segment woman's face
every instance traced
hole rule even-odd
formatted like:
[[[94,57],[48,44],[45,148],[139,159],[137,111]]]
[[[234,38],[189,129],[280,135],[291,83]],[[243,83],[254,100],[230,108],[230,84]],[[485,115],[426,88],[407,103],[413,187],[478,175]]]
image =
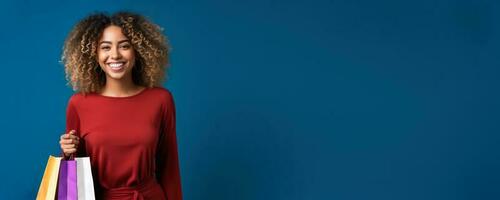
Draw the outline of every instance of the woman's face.
[[[135,61],[135,53],[131,43],[127,37],[123,35],[121,28],[114,25],[112,25],[105,28],[100,39],[99,39],[97,51],[98,58],[98,62],[102,70],[105,72],[107,79],[111,78],[117,80],[132,80],[132,69],[134,65]]]

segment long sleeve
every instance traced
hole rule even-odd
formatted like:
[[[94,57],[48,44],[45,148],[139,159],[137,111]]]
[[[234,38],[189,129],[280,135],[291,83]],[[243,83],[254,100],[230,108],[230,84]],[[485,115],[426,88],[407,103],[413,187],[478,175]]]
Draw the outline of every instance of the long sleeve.
[[[67,134],[69,131],[74,130],[76,131],[76,136],[80,137],[80,120],[78,114],[75,103],[75,96],[72,96],[69,101],[66,112],[66,130],[64,134]],[[78,146],[77,153],[76,151],[75,156],[79,157],[81,156],[85,156],[85,152],[84,147],[85,146],[84,141],[80,138],[80,143]],[[63,155],[62,151],[61,149],[61,154]]]
[[[157,178],[162,188],[164,193],[168,200],[182,200],[182,194],[180,174],[178,154],[176,134],[176,130],[175,107],[172,95],[168,92],[163,110],[161,132],[157,155],[157,167],[156,165]]]

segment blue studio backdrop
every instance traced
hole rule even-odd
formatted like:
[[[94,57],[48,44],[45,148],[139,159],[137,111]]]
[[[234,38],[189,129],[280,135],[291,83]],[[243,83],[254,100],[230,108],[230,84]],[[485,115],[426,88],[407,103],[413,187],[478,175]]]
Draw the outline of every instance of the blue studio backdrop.
[[[177,109],[177,129],[184,197],[188,200],[255,200],[266,199],[301,200],[385,200],[500,199],[500,106],[499,85],[500,9],[498,1],[474,0],[369,1],[361,0],[276,1],[272,0],[234,1],[217,0],[193,1],[1,1],[0,6],[1,29],[0,34],[1,79],[0,118],[1,130],[0,199],[34,199],[49,155],[59,155],[59,136],[64,132],[66,103],[72,92],[66,83],[60,57],[64,39],[74,24],[90,12],[127,10],[143,14],[162,26],[172,45],[170,80],[164,84],[174,93]]]

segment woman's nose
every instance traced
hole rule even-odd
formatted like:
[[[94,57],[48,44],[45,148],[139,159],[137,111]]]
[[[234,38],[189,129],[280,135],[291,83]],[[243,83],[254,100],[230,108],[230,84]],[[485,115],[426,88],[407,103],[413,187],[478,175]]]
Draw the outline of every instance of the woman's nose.
[[[121,55],[118,49],[119,48],[113,48],[115,49],[111,51],[111,57],[112,59],[116,59],[121,58]]]

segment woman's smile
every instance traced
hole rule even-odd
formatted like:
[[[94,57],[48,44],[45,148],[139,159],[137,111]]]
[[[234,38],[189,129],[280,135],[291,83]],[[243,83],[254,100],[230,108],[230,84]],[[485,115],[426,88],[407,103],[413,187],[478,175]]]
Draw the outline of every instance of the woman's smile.
[[[108,67],[114,72],[121,72],[125,67],[126,62],[110,62],[106,64],[108,65]]]

